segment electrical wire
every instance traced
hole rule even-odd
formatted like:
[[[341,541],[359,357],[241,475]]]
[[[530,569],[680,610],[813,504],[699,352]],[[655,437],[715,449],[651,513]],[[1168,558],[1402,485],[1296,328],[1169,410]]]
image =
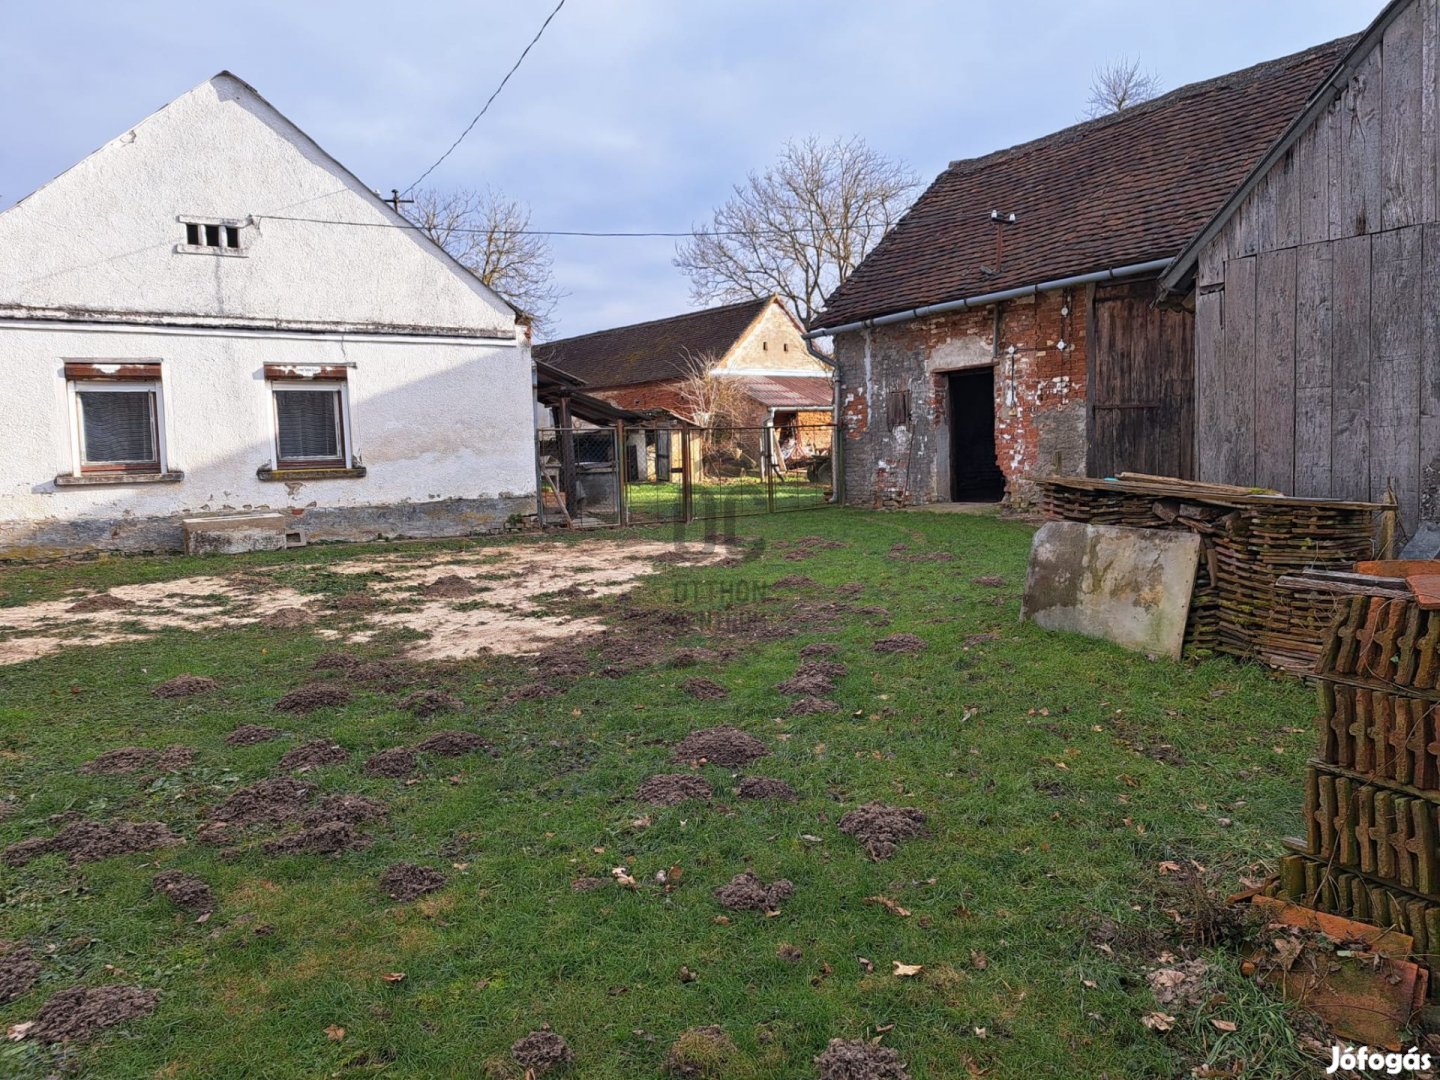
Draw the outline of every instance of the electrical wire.
[[[484,115],[522,63],[564,5],[567,0],[559,0],[556,6],[546,18],[533,38],[487,100],[482,108],[471,121],[460,135],[442,155],[413,182],[404,190],[403,194],[409,194],[437,168],[461,143]]]
[[[533,229],[494,229],[479,227],[454,227],[443,230],[448,233],[514,236],[523,235],[555,237],[606,238],[683,238],[728,236],[809,237],[816,235],[817,230],[768,228],[748,230],[624,231],[553,230]],[[414,223],[402,224],[392,222],[340,220],[273,214],[253,214],[253,221],[274,220],[339,226],[427,231],[422,225]],[[852,226],[857,229],[888,228],[883,222]]]

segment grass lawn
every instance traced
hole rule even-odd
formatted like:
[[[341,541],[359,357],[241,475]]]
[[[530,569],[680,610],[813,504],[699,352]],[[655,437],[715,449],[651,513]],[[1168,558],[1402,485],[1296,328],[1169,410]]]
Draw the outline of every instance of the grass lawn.
[[[553,680],[554,697],[516,697],[537,679],[528,660],[498,656],[416,666],[399,692],[311,669],[336,644],[299,629],[165,630],[145,640],[70,649],[0,670],[0,797],[13,797],[0,845],[53,833],[52,814],[167,822],[185,844],[73,865],[58,853],[0,870],[0,936],[33,951],[42,968],[35,987],[0,1007],[0,1025],[28,1022],[52,994],[77,984],[127,983],[160,991],[155,1012],[63,1049],[31,1039],[0,1044],[0,1075],[136,1077],[519,1077],[509,1046],[545,1022],[569,1042],[584,1080],[662,1076],[668,1047],[688,1027],[722,1024],[737,1048],[715,1077],[810,1078],[829,1038],[882,1038],[919,1078],[1180,1077],[1206,1062],[1277,1080],[1309,1075],[1289,1013],[1241,978],[1214,899],[1263,869],[1300,825],[1301,775],[1311,744],[1312,692],[1226,660],[1179,666],[1018,624],[1018,603],[1031,529],[989,517],[827,510],[739,520],[748,555],[730,566],[666,565],[621,601],[578,601],[609,613],[616,630],[594,643],[589,662],[609,675]],[[337,740],[351,760],[302,774],[325,794],[349,791],[386,802],[389,819],[359,827],[374,843],[335,857],[265,853],[263,830],[226,845],[196,839],[206,811],[239,787],[277,774],[285,751],[321,735]],[[329,592],[354,587],[335,568],[378,551],[478,550],[469,544],[316,548],[227,559],[122,559],[0,570],[0,605],[55,599],[68,590],[217,573]],[[690,771],[668,749],[691,730],[734,723],[772,750],[746,769],[697,768],[716,790],[713,802],[649,807],[634,792],[649,775]],[[471,728],[493,743],[494,753],[422,760],[414,783],[366,774],[367,756],[445,728]],[[873,800],[924,811],[929,831],[878,862],[836,826],[846,811]],[[838,712],[791,716],[776,684],[794,674],[804,644],[836,642]],[[1143,978],[1168,953],[1212,962],[1204,1004],[1174,1007],[1167,1034],[1141,1024],[1157,1008]],[[77,768],[107,749],[194,746],[195,763],[176,774],[85,775]],[[778,915],[722,909],[711,892],[745,869],[795,884]],[[218,901],[205,923],[152,892],[151,877],[172,867],[205,879]],[[397,860],[441,869],[449,883],[418,901],[390,901],[377,880]],[[326,677],[355,691],[351,704],[293,716],[272,707],[287,690]],[[800,793],[793,804],[736,799],[739,774],[782,778]],[[417,685],[463,698],[465,710],[418,719],[398,704]],[[181,672],[214,677],[218,692],[157,700],[150,689]],[[223,741],[238,724],[276,725],[287,737],[244,748]],[[350,652],[395,659],[416,631],[388,631]],[[900,632],[924,639],[918,654],[876,654],[873,641]],[[697,701],[680,684],[697,675],[725,686],[728,698]],[[666,662],[677,649],[719,650],[689,668]],[[798,574],[815,584],[768,588]],[[637,887],[611,879],[623,865]],[[899,978],[894,962],[924,968]]]

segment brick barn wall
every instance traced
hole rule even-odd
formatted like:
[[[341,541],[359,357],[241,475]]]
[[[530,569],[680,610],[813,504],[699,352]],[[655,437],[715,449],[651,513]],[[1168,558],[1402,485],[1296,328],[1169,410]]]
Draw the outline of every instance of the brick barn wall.
[[[1033,501],[1031,476],[1056,471],[1083,475],[1086,464],[1086,390],[1085,292],[1069,290],[1002,304],[998,351],[994,347],[994,308],[964,311],[880,328],[866,332],[840,334],[833,343],[841,380],[846,501],[853,506],[901,506],[950,500],[947,373],[992,365],[995,373],[995,436],[998,464],[1006,479],[1006,501],[1020,507]],[[887,404],[891,390],[910,390],[911,422],[888,431]]]

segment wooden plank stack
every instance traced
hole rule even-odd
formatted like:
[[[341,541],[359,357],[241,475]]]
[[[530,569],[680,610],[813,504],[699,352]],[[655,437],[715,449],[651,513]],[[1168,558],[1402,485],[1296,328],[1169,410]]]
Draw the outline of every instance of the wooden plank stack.
[[[1287,606],[1295,591],[1280,589],[1281,579],[1318,571],[1350,571],[1357,560],[1371,557],[1375,513],[1387,508],[1378,504],[1295,498],[1222,485],[1123,474],[1116,480],[1050,476],[1038,480],[1042,512],[1049,518],[1142,528],[1187,529],[1201,534],[1203,547],[1187,625],[1187,652],[1197,658],[1218,652],[1273,663],[1292,670],[1305,669],[1318,651],[1333,610],[1317,599],[1300,611]]]
[[[1319,754],[1308,766],[1305,799],[1306,838],[1288,842],[1297,852],[1282,859],[1278,895],[1320,910],[1403,931],[1414,936],[1417,960],[1440,956],[1440,612],[1423,611],[1412,596],[1358,594],[1340,597],[1315,669],[1319,684]]]

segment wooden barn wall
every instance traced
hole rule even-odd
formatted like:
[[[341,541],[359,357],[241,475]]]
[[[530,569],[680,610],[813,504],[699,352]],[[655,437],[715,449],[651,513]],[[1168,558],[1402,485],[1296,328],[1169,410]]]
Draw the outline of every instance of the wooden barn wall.
[[[1440,0],[1412,0],[1331,104],[1254,190],[1199,259],[1196,282],[1196,449],[1199,480],[1263,485],[1299,495],[1379,500],[1393,481],[1407,524],[1440,519],[1440,187]]]
[[[1090,476],[1112,476],[1124,471],[1193,478],[1195,474],[1194,450],[1194,320],[1190,312],[1164,310],[1155,306],[1156,281],[1150,280],[1097,287],[1091,293],[1088,332],[1089,363],[1087,367],[1087,470]]]

